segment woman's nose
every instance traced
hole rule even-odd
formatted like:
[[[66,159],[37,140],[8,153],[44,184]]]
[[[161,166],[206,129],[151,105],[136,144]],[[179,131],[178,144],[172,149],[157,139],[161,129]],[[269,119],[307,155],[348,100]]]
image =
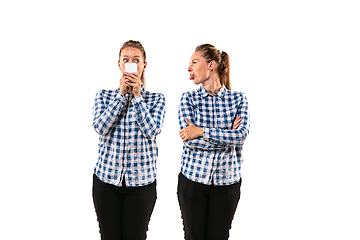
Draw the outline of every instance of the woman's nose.
[[[191,66],[188,67],[188,72],[191,72],[192,70]]]

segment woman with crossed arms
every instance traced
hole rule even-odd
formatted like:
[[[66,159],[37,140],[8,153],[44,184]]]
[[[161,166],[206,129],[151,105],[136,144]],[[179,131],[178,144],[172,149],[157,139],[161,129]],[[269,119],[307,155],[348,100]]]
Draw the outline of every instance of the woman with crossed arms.
[[[200,89],[190,92],[185,92],[182,96],[179,108],[180,137],[183,141],[183,152],[181,158],[181,171],[178,182],[178,198],[183,220],[185,236],[185,240],[224,240],[229,238],[229,232],[240,196],[241,179],[242,147],[249,132],[250,122],[247,98],[242,92],[231,91],[229,57],[227,53],[218,50],[210,44],[204,44],[197,47],[191,58],[189,67],[190,79],[196,84],[201,84]]]

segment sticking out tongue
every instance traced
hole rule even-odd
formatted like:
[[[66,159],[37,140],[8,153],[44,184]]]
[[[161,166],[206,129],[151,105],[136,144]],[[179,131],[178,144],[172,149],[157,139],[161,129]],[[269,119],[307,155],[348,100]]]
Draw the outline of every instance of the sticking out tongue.
[[[190,75],[189,79],[192,80],[194,79],[194,74],[190,74]]]

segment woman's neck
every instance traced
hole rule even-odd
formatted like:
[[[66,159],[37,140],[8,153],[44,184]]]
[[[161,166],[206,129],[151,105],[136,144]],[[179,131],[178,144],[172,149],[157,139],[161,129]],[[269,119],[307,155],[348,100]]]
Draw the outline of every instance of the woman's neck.
[[[213,76],[215,77],[210,76],[208,80],[203,83],[202,85],[207,92],[212,95],[213,95],[218,92],[221,88],[222,87],[221,85],[219,76]]]

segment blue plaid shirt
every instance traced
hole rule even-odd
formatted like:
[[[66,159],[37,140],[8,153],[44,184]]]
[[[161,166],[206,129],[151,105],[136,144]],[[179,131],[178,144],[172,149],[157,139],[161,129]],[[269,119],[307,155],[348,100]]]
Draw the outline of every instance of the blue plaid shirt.
[[[199,137],[195,139],[188,140],[184,142],[181,160],[181,172],[189,179],[196,182],[208,185],[228,185],[233,184],[239,181],[241,177],[242,147],[249,132],[250,124],[250,118],[247,99],[243,93],[227,90],[224,86],[214,95],[209,94],[202,86],[198,90],[184,93],[182,96],[179,108],[179,119],[180,129],[187,127],[186,118],[196,126],[203,128],[203,137]],[[240,126],[235,130],[231,130],[233,122],[236,116],[241,116],[242,120]]]
[[[99,141],[98,161],[94,170],[96,175],[101,181],[118,186],[122,186],[122,181],[125,177],[126,186],[142,186],[147,185],[155,181],[156,175],[156,163],[158,152],[156,141],[156,136],[160,133],[164,121],[165,111],[165,99],[163,95],[158,93],[151,93],[142,88],[140,95],[134,98],[133,94],[128,93],[124,96],[119,93],[119,89],[115,90],[101,90],[97,92],[93,109],[93,127],[100,136]]]

